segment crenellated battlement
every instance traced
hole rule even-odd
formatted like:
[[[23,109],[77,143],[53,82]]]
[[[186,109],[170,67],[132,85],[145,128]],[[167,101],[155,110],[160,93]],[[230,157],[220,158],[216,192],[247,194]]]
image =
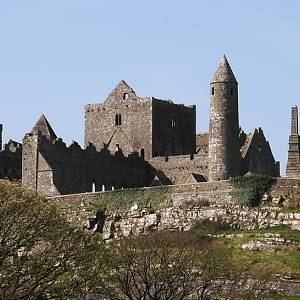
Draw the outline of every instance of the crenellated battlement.
[[[61,138],[53,138],[48,134],[44,134],[47,130],[43,129],[41,130],[34,130],[30,133],[25,135],[23,142],[24,147],[23,156],[23,184],[28,187],[44,193],[49,196],[65,194],[87,192],[118,188],[125,188],[149,185],[154,177],[154,169],[137,153],[131,153],[125,157],[121,150],[111,153],[105,146],[98,151],[93,143],[89,143],[85,149],[82,149],[78,143],[74,141],[68,146]]]

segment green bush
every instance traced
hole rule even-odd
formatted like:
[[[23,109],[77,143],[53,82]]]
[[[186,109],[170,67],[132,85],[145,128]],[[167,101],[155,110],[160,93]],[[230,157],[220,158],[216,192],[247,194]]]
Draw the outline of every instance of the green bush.
[[[263,194],[269,191],[274,183],[274,179],[270,176],[254,175],[248,176],[243,176],[232,178],[230,182],[232,183],[233,189],[232,195],[233,199],[239,203],[250,207],[254,207],[259,206]]]
[[[233,229],[227,224],[225,224],[219,221],[214,221],[207,219],[203,219],[205,220],[200,220],[195,222],[193,225],[192,230],[198,231],[199,233],[204,234],[219,234],[223,233],[228,230]]]

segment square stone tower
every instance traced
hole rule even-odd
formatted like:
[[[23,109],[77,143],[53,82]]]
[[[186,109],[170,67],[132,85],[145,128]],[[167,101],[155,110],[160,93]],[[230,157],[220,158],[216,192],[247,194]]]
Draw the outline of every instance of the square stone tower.
[[[85,125],[84,142],[86,147],[91,142],[99,149],[106,147],[111,153],[120,150],[126,155],[136,151],[141,156],[147,159],[157,156],[169,156],[195,153],[196,143],[196,109],[195,105],[189,106],[175,104],[169,100],[162,100],[151,97],[138,97],[134,91],[123,79],[112,91],[108,96],[104,103],[96,104],[89,104],[85,106]]]

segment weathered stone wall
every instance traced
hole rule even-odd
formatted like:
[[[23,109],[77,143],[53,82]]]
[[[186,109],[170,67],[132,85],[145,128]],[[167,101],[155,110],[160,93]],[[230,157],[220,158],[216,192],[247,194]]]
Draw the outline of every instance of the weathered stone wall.
[[[249,172],[255,174],[260,174],[267,175],[275,177],[280,176],[279,162],[276,162],[274,158],[268,141],[267,141],[261,128],[252,130],[254,131],[247,136],[244,144],[241,149],[242,158],[241,169],[241,174],[243,175]]]
[[[207,132],[208,133],[204,132],[206,133],[198,133],[196,136],[196,155],[202,156],[206,156],[208,155],[209,139],[209,133]]]
[[[178,105],[171,102],[153,98],[152,103],[153,107],[152,132],[152,138],[153,156],[168,156],[190,154],[194,154],[196,150],[196,106],[194,105],[190,106]]]
[[[206,219],[227,223],[235,228],[248,229],[263,228],[276,225],[285,224],[300,231],[300,212],[286,212],[276,205],[272,206],[257,208],[242,207],[233,201],[231,196],[232,188],[227,180],[214,182],[169,186],[167,190],[163,187],[144,188],[139,190],[148,193],[149,202],[137,198],[129,203],[129,206],[124,203],[124,192],[129,194],[131,190],[97,193],[76,194],[49,198],[49,201],[59,206],[62,212],[68,215],[69,220],[89,229],[101,232],[104,239],[109,239],[124,236],[145,234],[152,230],[189,230],[196,221]],[[270,194],[271,198],[283,195],[291,188],[300,187],[300,181],[279,179]],[[106,197],[110,205],[103,205]],[[151,193],[158,199],[149,197]],[[116,207],[112,204],[117,203]],[[100,209],[102,213],[98,214]]]
[[[173,184],[184,184],[191,173],[203,175],[207,178],[208,172],[208,166],[207,155],[179,155],[181,156],[158,157],[150,159],[149,162],[156,169],[161,171],[170,179]]]
[[[75,141],[68,147],[61,139],[49,140],[39,132],[26,135],[23,141],[24,145],[23,158],[23,185],[40,192],[47,196],[87,192],[91,192],[93,188],[97,191],[101,191],[104,186],[104,189],[137,187],[149,185],[154,177],[154,171],[152,167],[140,157],[136,154],[132,154],[126,157],[120,152],[112,156],[107,149],[102,149],[99,153],[93,145],[89,145],[84,151]]]
[[[7,178],[11,180],[20,180],[22,177],[22,145],[18,143],[11,140],[6,144],[5,143],[4,148],[0,153],[0,178]]]
[[[135,151],[139,153],[149,160],[152,156],[165,155],[188,154],[195,154],[196,122],[195,106],[187,107],[183,105],[176,105],[169,101],[161,100],[150,97],[138,97],[132,89],[122,80],[111,93],[103,104],[90,104],[85,106],[85,146],[92,142],[100,150],[105,143],[109,150],[113,152],[119,147],[127,155]]]
[[[145,158],[152,157],[152,102],[151,98],[139,98],[135,93],[124,81],[121,81],[111,93],[103,104],[85,105],[85,120],[84,139],[85,147],[90,143],[94,144],[99,151],[102,148],[104,143],[113,154],[119,146],[122,150],[126,156],[134,151],[140,153],[144,151]]]

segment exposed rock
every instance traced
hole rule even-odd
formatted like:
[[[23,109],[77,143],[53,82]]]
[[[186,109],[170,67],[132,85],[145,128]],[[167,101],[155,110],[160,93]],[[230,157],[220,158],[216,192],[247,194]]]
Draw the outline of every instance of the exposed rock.
[[[143,235],[155,230],[160,230],[183,231],[190,230],[193,225],[196,221],[207,219],[225,223],[234,228],[238,228],[246,230],[271,227],[283,224],[287,225],[296,230],[300,230],[300,213],[284,212],[280,212],[271,208],[259,209],[253,209],[230,204],[232,205],[212,206],[199,208],[183,209],[176,207],[170,207],[161,209],[154,212],[150,212],[145,209],[136,209],[121,213],[115,213],[105,212],[105,216],[96,214],[90,220],[86,228],[96,231],[101,232],[104,239],[107,240],[121,236],[126,236],[135,235],[133,236]],[[259,236],[268,239],[278,239],[277,242],[280,242],[280,236],[266,234],[265,236]],[[227,238],[234,238],[234,235],[224,236]],[[76,215],[77,219],[84,220],[84,218]],[[262,247],[260,244],[258,248]]]

